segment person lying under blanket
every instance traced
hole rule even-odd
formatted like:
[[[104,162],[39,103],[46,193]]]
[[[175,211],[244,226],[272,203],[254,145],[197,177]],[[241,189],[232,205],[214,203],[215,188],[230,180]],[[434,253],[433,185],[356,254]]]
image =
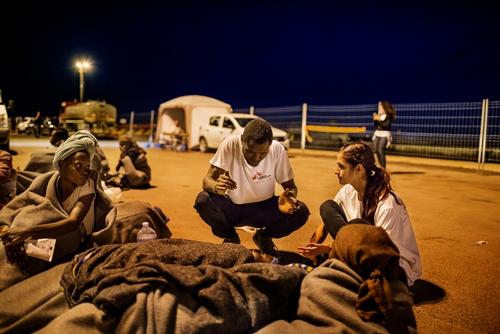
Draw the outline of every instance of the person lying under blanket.
[[[394,334],[417,333],[417,326],[412,307],[413,301],[407,283],[406,273],[400,265],[400,254],[395,244],[383,228],[366,224],[353,222],[340,228],[333,243],[326,261],[311,271],[302,281],[296,319],[292,321],[278,320],[261,329],[257,334],[322,333],[326,334],[347,333],[389,333]]]
[[[416,325],[404,272],[399,266],[399,253],[385,231],[380,227],[352,224],[341,229],[333,247],[332,257],[308,274],[302,269],[266,263],[256,263],[255,253],[243,246],[229,243],[217,244],[181,239],[159,239],[142,243],[132,243],[121,245],[106,245],[90,249],[76,256],[68,263],[62,264],[0,292],[0,333],[6,332],[81,333],[208,333],[248,333],[260,330],[259,334],[288,333],[416,333]]]

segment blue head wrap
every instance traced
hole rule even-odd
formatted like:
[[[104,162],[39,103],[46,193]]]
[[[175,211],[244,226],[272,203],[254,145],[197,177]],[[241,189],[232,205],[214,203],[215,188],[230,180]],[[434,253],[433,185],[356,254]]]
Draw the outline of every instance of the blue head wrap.
[[[95,136],[91,134],[88,130],[80,130],[75,133],[67,139],[64,143],[60,145],[55,154],[53,161],[54,166],[56,170],[60,170],[59,162],[67,158],[76,152],[85,151],[90,155],[91,161],[95,153],[97,144],[98,142]]]

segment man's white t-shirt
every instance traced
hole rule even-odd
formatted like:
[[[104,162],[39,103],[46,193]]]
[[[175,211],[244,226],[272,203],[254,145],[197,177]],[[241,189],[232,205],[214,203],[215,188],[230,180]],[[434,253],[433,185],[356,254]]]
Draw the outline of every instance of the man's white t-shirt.
[[[374,215],[375,226],[382,227],[387,233],[399,250],[400,254],[400,265],[405,271],[408,277],[408,284],[413,285],[414,281],[421,276],[422,270],[420,256],[415,236],[408,214],[404,205],[399,205],[393,195],[389,195],[383,200],[379,202]],[[340,189],[334,199],[343,209],[346,215],[348,221],[357,218],[361,218],[361,209],[362,205],[358,198],[358,194],[352,185],[347,184]]]
[[[248,164],[243,155],[243,147],[241,136],[237,135],[233,135],[228,137],[222,142],[217,151],[210,161],[210,164],[229,172],[230,177],[235,181],[237,185],[236,189],[227,191],[226,193],[233,202],[237,204],[253,203],[262,201],[271,198],[275,192],[275,182],[280,184],[295,178],[289,161],[287,152],[279,142],[273,140],[267,156],[255,167]]]

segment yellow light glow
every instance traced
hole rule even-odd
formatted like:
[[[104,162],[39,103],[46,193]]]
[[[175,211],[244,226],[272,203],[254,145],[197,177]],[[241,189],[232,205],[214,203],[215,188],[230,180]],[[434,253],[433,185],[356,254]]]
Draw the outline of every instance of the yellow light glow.
[[[90,61],[86,60],[78,60],[75,64],[79,71],[80,70],[87,70],[91,68],[91,64]]]

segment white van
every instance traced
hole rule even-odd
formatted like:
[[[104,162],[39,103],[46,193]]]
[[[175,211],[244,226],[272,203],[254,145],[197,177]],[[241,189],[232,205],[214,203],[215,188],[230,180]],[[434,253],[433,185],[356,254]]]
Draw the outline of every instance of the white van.
[[[254,115],[238,113],[230,113],[228,114],[218,114],[210,116],[208,123],[203,125],[200,129],[199,138],[199,150],[202,152],[206,152],[210,149],[217,149],[221,142],[228,136],[233,134],[242,135],[245,126],[252,120],[260,117]],[[290,142],[288,134],[284,131],[277,128],[272,127],[273,139],[279,142],[288,150],[290,146]]]

